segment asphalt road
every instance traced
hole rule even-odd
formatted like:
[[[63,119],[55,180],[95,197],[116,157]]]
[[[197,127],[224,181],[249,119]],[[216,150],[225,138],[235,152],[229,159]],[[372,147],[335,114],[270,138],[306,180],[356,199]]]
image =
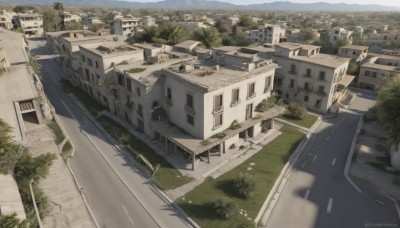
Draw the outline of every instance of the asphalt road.
[[[188,223],[168,201],[164,199],[154,187],[126,160],[123,152],[116,146],[114,141],[109,139],[89,118],[82,109],[70,96],[62,92],[58,81],[64,74],[48,51],[43,40],[31,40],[30,45],[33,54],[37,55],[38,61],[42,66],[42,82],[47,96],[54,107],[59,118],[69,135],[76,148],[75,156],[69,162],[86,196],[101,227],[115,228],[134,227],[191,227]]]
[[[350,108],[340,113],[338,117],[326,118],[316,130],[294,168],[267,223],[267,227],[274,228],[280,227],[291,228],[331,228],[386,227],[396,227],[400,226],[394,202],[384,195],[378,192],[369,184],[353,178],[353,182],[361,189],[361,193],[348,182],[344,176],[344,170],[346,161],[355,132],[362,113],[374,104],[374,94],[357,89],[359,96]]]

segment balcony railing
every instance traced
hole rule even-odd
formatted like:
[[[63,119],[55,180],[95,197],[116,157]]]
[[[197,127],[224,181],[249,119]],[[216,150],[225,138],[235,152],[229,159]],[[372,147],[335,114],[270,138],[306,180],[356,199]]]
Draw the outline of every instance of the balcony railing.
[[[256,96],[256,92],[251,92],[253,93],[249,93],[247,99],[250,99]]]
[[[301,91],[309,93],[313,92],[312,88],[308,87],[304,88],[305,87],[298,87],[298,90]]]
[[[312,76],[307,74],[305,74],[304,77],[307,78],[312,78]]]
[[[264,88],[264,93],[266,93],[273,89],[273,86],[271,85],[269,86]]]
[[[184,108],[187,113],[193,115],[195,114],[195,112],[193,108],[187,105],[185,105]]]
[[[231,107],[233,107],[241,103],[241,99],[239,97],[238,99],[231,102]]]
[[[223,112],[224,108],[225,107],[221,105],[221,106],[214,107],[213,114],[217,114],[218,113]]]

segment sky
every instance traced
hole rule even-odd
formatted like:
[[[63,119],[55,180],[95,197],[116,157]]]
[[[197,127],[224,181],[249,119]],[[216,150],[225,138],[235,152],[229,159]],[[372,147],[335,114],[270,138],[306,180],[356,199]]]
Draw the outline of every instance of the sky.
[[[342,2],[358,4],[364,4],[362,5],[369,4],[376,4],[390,6],[395,6],[400,7],[400,0],[245,0],[247,1],[239,0],[218,0],[220,1],[227,2],[240,5],[247,4],[253,4],[270,2],[281,1],[287,1],[299,3],[303,3],[322,2],[337,3]],[[143,2],[153,2],[162,1],[160,0],[130,0],[128,1]]]

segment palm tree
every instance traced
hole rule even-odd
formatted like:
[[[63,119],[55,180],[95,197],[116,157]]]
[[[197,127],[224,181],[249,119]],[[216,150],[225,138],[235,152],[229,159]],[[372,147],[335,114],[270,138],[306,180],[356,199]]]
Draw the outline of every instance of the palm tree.
[[[13,169],[18,158],[18,146],[11,135],[12,128],[5,122],[1,119],[0,120],[0,173],[2,173],[6,174],[12,170],[14,170]]]
[[[201,42],[206,48],[210,48],[217,47],[221,45],[221,40],[220,35],[217,29],[213,27],[208,27],[210,28],[199,28],[193,31],[193,39]]]
[[[142,42],[153,43],[159,36],[159,31],[157,27],[155,26],[145,26],[141,27],[142,31],[136,32],[133,39],[134,39],[134,42]]]
[[[160,37],[166,41],[166,44],[170,45],[174,45],[183,41],[186,39],[188,33],[186,29],[179,25],[178,23],[173,22],[171,23],[167,23],[161,27],[160,36]]]
[[[62,3],[58,1],[56,2],[54,2],[53,5],[53,9],[56,10],[61,14],[62,11],[63,13],[64,8],[63,3]]]

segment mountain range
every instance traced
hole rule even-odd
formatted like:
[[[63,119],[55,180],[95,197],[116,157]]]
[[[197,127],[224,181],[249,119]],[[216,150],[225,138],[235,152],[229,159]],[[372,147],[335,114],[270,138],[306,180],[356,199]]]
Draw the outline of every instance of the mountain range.
[[[400,7],[386,6],[376,4],[370,5],[339,3],[328,3],[324,2],[308,3],[294,3],[286,1],[280,1],[269,3],[242,5],[237,5],[226,2],[207,0],[166,0],[155,2],[141,3],[143,2],[135,2],[116,0],[61,0],[62,3],[66,5],[81,6],[115,7],[135,8],[178,9],[217,9],[236,10],[240,9],[245,10],[257,10],[280,11],[400,11]],[[25,4],[37,4],[52,5],[55,0],[0,0],[0,3]]]

